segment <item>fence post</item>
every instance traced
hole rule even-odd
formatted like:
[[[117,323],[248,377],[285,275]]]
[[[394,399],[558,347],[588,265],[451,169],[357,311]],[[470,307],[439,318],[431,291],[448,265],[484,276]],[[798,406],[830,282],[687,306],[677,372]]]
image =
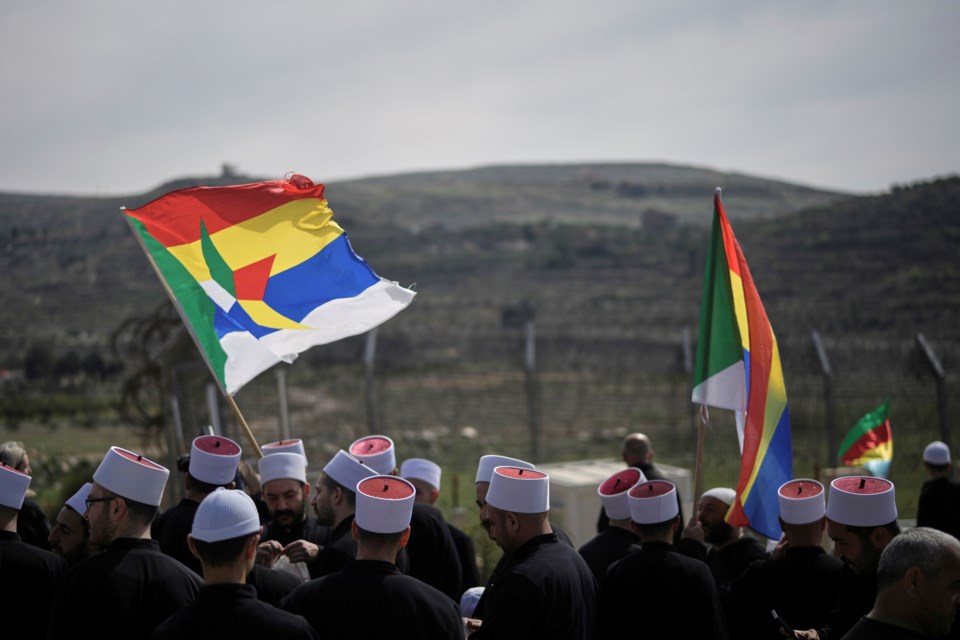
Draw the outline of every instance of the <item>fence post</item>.
[[[291,438],[286,377],[286,369],[282,366],[275,367],[280,418],[280,440],[287,440]]]
[[[223,431],[220,418],[219,395],[219,388],[211,382],[206,385],[206,396],[210,425],[213,431],[212,435],[223,435]]]
[[[528,319],[525,324],[525,337],[524,364],[529,423],[531,442],[531,458],[534,463],[540,462],[542,458],[540,425],[539,397],[536,374],[536,357],[535,350],[536,336],[535,323],[533,319]]]
[[[936,387],[941,439],[947,446],[951,446],[950,430],[948,422],[947,403],[947,393],[945,381],[945,372],[938,358],[922,333],[918,333],[915,338],[919,348],[929,365],[936,382]]]
[[[824,395],[827,450],[825,466],[829,468],[835,466],[834,457],[838,450],[839,445],[836,439],[834,419],[834,411],[832,370],[827,353],[817,330],[813,330],[811,336],[819,361],[824,383]]]
[[[375,327],[366,333],[366,337],[363,361],[365,372],[366,401],[367,409],[368,431],[371,435],[378,433],[376,410],[376,393],[374,381],[374,365],[377,336],[377,328]]]

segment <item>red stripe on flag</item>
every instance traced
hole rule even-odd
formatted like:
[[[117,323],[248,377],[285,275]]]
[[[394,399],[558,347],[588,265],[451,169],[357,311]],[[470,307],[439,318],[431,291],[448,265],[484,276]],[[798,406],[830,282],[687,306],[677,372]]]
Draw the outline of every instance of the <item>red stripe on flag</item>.
[[[770,378],[773,354],[773,333],[743,253],[733,234],[718,199],[717,203],[723,224],[725,244],[734,258],[730,263],[737,265],[743,286],[750,341],[749,358],[749,370],[750,374],[746,420],[744,428],[740,475],[737,487],[737,498],[727,519],[733,526],[744,526],[749,524],[749,520],[743,511],[742,503],[746,498],[744,493],[756,468],[763,462],[758,456],[763,436],[768,383]]]
[[[149,234],[166,247],[195,242],[200,239],[200,219],[206,225],[208,233],[212,235],[226,228],[256,217],[294,200],[309,198],[322,199],[324,188],[323,184],[298,187],[292,181],[277,180],[266,182],[225,187],[197,187],[180,190],[166,195],[140,208],[126,211],[128,215],[141,221]],[[149,215],[143,216],[140,212],[149,209]]]
[[[878,425],[864,434],[855,442],[850,446],[841,459],[841,463],[845,464],[849,464],[861,458],[866,452],[892,440],[891,428],[889,418],[879,425]]]

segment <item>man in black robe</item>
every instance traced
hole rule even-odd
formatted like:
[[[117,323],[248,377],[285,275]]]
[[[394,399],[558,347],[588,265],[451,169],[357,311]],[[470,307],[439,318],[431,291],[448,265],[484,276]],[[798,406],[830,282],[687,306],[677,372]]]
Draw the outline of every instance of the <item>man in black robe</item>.
[[[679,640],[723,640],[727,639],[725,619],[715,583],[709,570],[703,562],[678,553],[672,543],[676,531],[681,525],[674,484],[664,480],[655,480],[639,484],[630,491],[631,519],[642,541],[642,546],[611,566],[599,584],[598,613],[600,638],[614,640],[631,637],[667,638]]]
[[[639,469],[647,480],[660,479],[666,479],[662,473],[653,462],[654,456],[654,451],[649,437],[641,432],[631,433],[624,437],[621,450],[621,457],[627,467]],[[602,505],[597,522],[597,532],[599,533],[605,530],[609,523],[609,517]],[[678,505],[681,521],[685,523],[682,503],[678,492]],[[681,531],[679,529],[674,543],[678,543]]]
[[[820,544],[826,527],[825,506],[825,493],[822,485],[815,480],[799,479],[786,482],[778,490],[781,526],[785,538],[771,559],[754,562],[733,585],[728,616],[731,637],[781,640],[780,626],[770,614],[774,610],[792,628],[815,629],[825,625],[828,615],[837,607],[837,589],[843,563],[839,558],[827,553]]]
[[[885,479],[866,476],[849,476],[834,479],[831,483],[826,511],[828,535],[834,543],[834,553],[843,563],[837,589],[838,605],[828,616],[827,623],[816,629],[797,629],[795,637],[807,640],[836,640],[843,637],[872,607],[877,593],[877,572],[881,552],[901,533],[896,519],[898,515],[893,483]]]
[[[375,474],[373,470],[345,451],[340,450],[325,466],[316,484],[312,503],[318,525],[330,528],[330,532],[325,546],[317,551],[313,558],[309,559],[298,549],[291,553],[284,549],[275,540],[259,546],[258,562],[264,560],[268,567],[275,561],[281,552],[289,556],[291,562],[306,561],[310,578],[316,578],[337,571],[356,556],[356,543],[350,535],[350,531],[356,508],[355,488],[360,481]],[[261,474],[263,474],[264,461],[268,458],[296,454],[273,454],[261,460]],[[272,483],[264,481],[265,495],[269,495]]]
[[[155,519],[151,527],[151,537],[158,541],[162,552],[178,560],[203,577],[201,561],[189,548],[188,540],[198,508],[203,500],[218,488],[233,489],[242,451],[238,443],[221,436],[207,435],[195,438],[191,446],[191,454],[185,458],[185,466],[182,470],[185,496],[177,505],[167,510]],[[285,571],[272,571],[261,565],[254,565],[245,581],[255,586],[257,599],[276,605],[280,599],[302,583],[296,575]]]
[[[102,550],[91,545],[89,538],[89,524],[85,517],[86,509],[86,499],[93,484],[88,482],[70,497],[60,510],[48,537],[48,541],[53,552],[67,561],[69,565],[74,565],[84,560],[92,554],[98,553]]]
[[[318,569],[317,564],[325,545],[330,544],[330,528],[307,514],[307,503],[312,502],[310,486],[307,482],[306,458],[292,450],[267,454],[258,462],[263,497],[272,518],[266,525],[264,534],[258,551],[257,564],[271,568],[283,557],[288,569],[303,581],[314,575]]]
[[[596,581],[582,557],[570,546],[560,541],[549,523],[549,479],[547,474],[527,468],[499,466],[494,469],[481,516],[489,525],[489,534],[504,552],[503,563],[487,585],[475,615],[482,616],[482,620],[468,619],[468,628],[476,640],[488,638],[548,638],[564,640],[582,640],[596,638]]]
[[[151,537],[159,543],[162,552],[173,557],[201,576],[202,572],[200,560],[191,551],[187,542],[198,507],[203,499],[219,487],[235,489],[235,477],[241,454],[241,446],[228,438],[215,435],[204,435],[194,439],[191,445],[191,452],[186,461],[186,468],[182,470],[184,497],[179,503],[160,514],[151,525]]]
[[[752,562],[770,557],[763,543],[743,532],[741,527],[735,527],[726,522],[725,517],[735,498],[735,490],[728,488],[714,488],[704,493],[699,504],[697,519],[684,528],[677,548],[681,553],[706,562],[714,578],[721,601],[729,615],[728,606],[734,583],[745,571]]]
[[[31,478],[26,474],[0,461],[0,602],[5,613],[2,626],[4,638],[29,638],[37,635],[37,624],[43,625],[49,617],[51,600],[56,582],[67,569],[67,562],[53,553],[23,542],[17,531],[17,521]]]
[[[48,537],[52,528],[47,516],[40,505],[33,497],[33,492],[29,489],[19,511],[18,520],[18,532],[23,542],[50,551]],[[22,442],[9,441],[0,445],[0,462],[31,477],[32,473],[28,454]]]
[[[640,546],[640,539],[631,524],[628,496],[630,489],[646,479],[642,472],[635,468],[628,468],[605,479],[597,489],[605,512],[609,518],[608,526],[577,550],[587,563],[599,584],[610,565]]]
[[[58,640],[75,634],[78,620],[96,620],[95,635],[99,638],[133,640],[146,639],[159,623],[194,600],[203,582],[198,575],[178,561],[160,551],[158,543],[150,538],[150,525],[161,501],[169,470],[141,455],[112,446],[94,474],[92,487],[86,501],[91,543],[106,548],[103,552],[73,567],[64,574],[56,588],[47,633],[49,640]]]
[[[397,477],[378,475],[361,481],[356,494],[356,512],[350,519],[350,534],[357,546],[356,558],[349,561],[337,572],[312,580],[294,591],[281,602],[281,608],[304,616],[324,638],[390,638],[394,640],[455,640],[463,637],[464,629],[458,606],[447,595],[415,578],[401,573],[394,561],[410,536],[415,490],[411,484]]]
[[[428,459],[413,458],[403,461],[399,474],[416,488],[415,506],[413,518],[433,522],[432,528],[446,527],[453,547],[452,553],[446,543],[439,545],[435,541],[445,541],[446,537],[440,532],[424,537],[423,550],[406,547],[411,566],[409,573],[440,589],[458,601],[467,589],[480,585],[474,542],[468,534],[443,519],[443,514],[435,507],[440,495],[441,467]],[[426,579],[414,569],[414,563],[420,559],[429,564],[434,575],[445,576],[444,581]],[[419,532],[412,521],[411,545],[418,545]],[[458,582],[451,581],[455,575],[461,576]],[[455,557],[457,566],[452,565]]]
[[[950,477],[951,465],[950,451],[946,444],[935,440],[924,449],[923,460],[928,479],[923,484],[919,498],[916,516],[916,526],[934,528],[950,534],[956,537],[960,536],[960,484]]]
[[[261,640],[266,638],[284,640],[315,640],[319,638],[306,620],[258,600],[255,588],[245,582],[254,564],[261,529],[258,510],[252,499],[242,491],[219,488],[206,497],[198,507],[188,539],[188,545],[201,561],[204,583],[195,601],[169,617],[156,628],[151,636],[152,640],[210,640],[216,638]]]

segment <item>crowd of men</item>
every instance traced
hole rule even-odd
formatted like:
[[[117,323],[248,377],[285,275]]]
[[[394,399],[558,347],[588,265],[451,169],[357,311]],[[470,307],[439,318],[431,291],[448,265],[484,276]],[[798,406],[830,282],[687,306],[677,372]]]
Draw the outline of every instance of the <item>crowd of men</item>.
[[[485,454],[477,462],[475,489],[480,523],[503,553],[481,585],[473,539],[445,520],[436,505],[441,486],[441,466],[415,457],[397,466],[395,442],[384,434],[362,438],[331,456],[311,485],[303,441],[287,440],[263,445],[255,476],[244,465],[241,445],[220,435],[196,437],[181,468],[184,499],[161,511],[170,471],[156,462],[124,448],[111,446],[88,482],[66,500],[51,527],[29,494],[30,461],[20,443],[0,445],[0,601],[5,603],[4,631],[11,637],[67,637],[82,623],[97,637],[145,639],[342,638],[458,639],[761,638],[875,639],[960,637],[955,619],[960,602],[960,545],[955,527],[960,511],[960,485],[950,478],[950,448],[937,441],[923,452],[929,478],[921,493],[916,526],[901,532],[892,481],[860,475],[835,478],[826,487],[815,479],[797,478],[776,488],[783,536],[772,550],[749,531],[725,520],[737,494],[721,486],[704,492],[690,521],[685,523],[676,486],[656,470],[648,437],[632,433],[623,444],[624,468],[604,480],[597,489],[602,505],[597,536],[577,548],[550,517],[550,475],[525,460]],[[237,479],[251,478],[238,490]]]

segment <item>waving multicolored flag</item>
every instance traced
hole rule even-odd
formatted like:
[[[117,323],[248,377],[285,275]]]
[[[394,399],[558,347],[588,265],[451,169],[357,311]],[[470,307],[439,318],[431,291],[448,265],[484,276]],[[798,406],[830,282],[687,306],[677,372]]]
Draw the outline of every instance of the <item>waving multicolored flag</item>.
[[[715,213],[704,279],[692,400],[699,404],[734,410],[736,414],[741,453],[741,463],[736,499],[726,518],[732,525],[747,525],[768,538],[780,538],[778,495],[779,486],[792,478],[792,446],[786,392],[776,340],[742,252],[723,209],[718,188],[714,198]]]
[[[324,186],[296,174],[288,179],[225,187],[195,187],[169,193],[138,209],[123,211],[223,391],[230,396],[263,371],[281,361],[292,362],[303,350],[367,331],[384,322],[409,305],[416,293],[378,276],[353,250],[345,232],[333,220],[333,214],[323,196]]]
[[[873,476],[884,478],[888,477],[893,455],[893,445],[891,428],[888,414],[889,402],[885,402],[860,418],[847,434],[840,446],[838,454],[838,461],[841,465],[866,468]]]

